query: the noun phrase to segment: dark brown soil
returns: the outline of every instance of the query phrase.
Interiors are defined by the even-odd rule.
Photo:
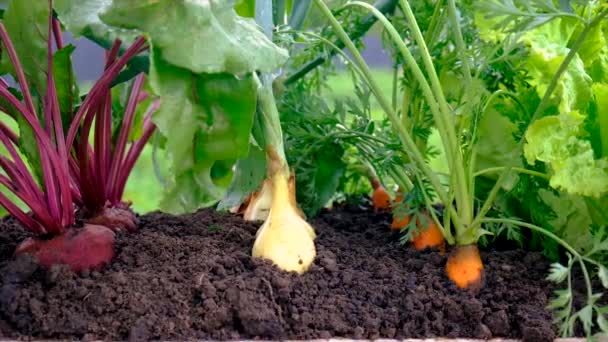
[[[545,309],[553,288],[544,280],[549,264],[539,254],[520,251],[482,252],[486,268],[485,286],[477,293],[461,291],[450,284],[444,273],[446,256],[430,251],[420,253],[400,244],[388,231],[389,222],[386,216],[344,211],[323,214],[312,222],[318,234],[316,242],[318,256],[312,269],[302,276],[280,272],[270,264],[250,257],[250,251],[259,223],[246,223],[236,216],[203,210],[193,214],[179,217],[158,213],[141,216],[139,233],[120,235],[115,262],[102,271],[73,275],[60,266],[45,273],[27,258],[13,259],[12,252],[16,244],[26,236],[10,218],[1,222],[0,229],[0,338],[107,339],[245,339],[249,338],[304,339],[337,337],[360,338],[449,337],[510,337],[539,342],[553,340],[554,334],[551,315]]]

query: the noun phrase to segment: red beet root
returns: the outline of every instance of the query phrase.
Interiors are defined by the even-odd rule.
[[[30,238],[21,243],[16,250],[15,254],[30,254],[36,258],[41,266],[45,268],[49,268],[54,265],[63,264],[67,265],[72,271],[77,272],[87,269],[96,269],[110,262],[114,255],[114,249],[115,233],[107,227],[97,225],[87,224],[81,229],[68,229],[65,234],[57,236],[49,240],[42,240]]]
[[[87,223],[104,226],[109,228],[115,232],[126,231],[132,232],[136,230],[137,226],[137,220],[134,213],[129,208],[113,207],[105,207],[102,212],[92,218],[87,220]]]

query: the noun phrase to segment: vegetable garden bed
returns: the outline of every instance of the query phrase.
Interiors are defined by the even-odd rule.
[[[115,262],[99,272],[86,272],[76,275],[59,266],[44,272],[26,257],[13,259],[13,249],[26,235],[24,230],[16,229],[14,219],[5,219],[0,227],[0,282],[1,286],[0,337],[11,338],[124,339],[182,339],[186,338],[229,339],[264,338],[268,339],[391,338],[447,337],[452,338],[522,338],[528,341],[550,341],[555,337],[551,314],[545,310],[554,288],[545,279],[549,263],[538,254],[519,250],[481,251],[486,268],[485,286],[477,293],[459,290],[449,282],[444,271],[446,257],[434,252],[417,252],[411,247],[402,246],[389,232],[390,216],[352,208],[322,214],[311,222],[316,227],[318,256],[310,271],[301,276],[282,272],[268,262],[251,258],[250,251],[259,224],[246,222],[234,215],[205,210],[180,217],[155,212],[140,218],[140,231],[134,234],[122,234],[117,237]]]
[[[515,0],[469,1],[443,0],[378,0],[373,3],[354,0],[210,0],[206,1],[142,0],[10,0],[0,11],[0,214],[10,214],[0,226],[0,332],[10,338],[159,339],[407,338],[411,337],[486,338],[499,337],[537,341],[576,336],[605,338],[608,331],[608,91],[608,4],[600,1]],[[158,180],[163,189],[157,212],[138,219],[125,190],[130,174],[148,142],[152,147],[153,170],[141,178]],[[73,46],[62,41],[64,31],[92,40],[105,49],[103,74],[84,91],[72,67]],[[361,39],[377,23],[393,63],[391,85],[383,88],[362,53]],[[352,79],[353,96],[328,102],[324,92],[340,60]]]

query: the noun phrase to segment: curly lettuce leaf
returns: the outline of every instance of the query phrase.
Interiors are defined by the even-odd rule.
[[[586,196],[599,197],[608,191],[608,158],[596,159],[590,142],[582,138],[582,126],[586,117],[575,111],[555,116],[550,116],[539,119],[530,125],[526,134],[526,143],[524,147],[524,154],[528,162],[533,165],[537,161],[541,161],[551,166],[553,173],[550,180],[551,186],[571,194],[577,194]]]
[[[251,75],[239,77],[229,74],[195,74],[189,70],[171,65],[158,56],[154,49],[150,72],[152,88],[162,99],[160,109],[154,114],[153,119],[162,135],[168,138],[165,147],[172,160],[172,179],[161,202],[161,207],[168,212],[179,213],[191,211],[203,206],[212,205],[223,197],[229,184],[225,179],[232,176],[230,170],[238,158],[245,157],[248,153],[249,139],[257,102],[257,85]]]
[[[575,26],[571,21],[563,19],[556,19],[524,34],[521,40],[529,46],[529,54],[526,64],[529,78],[528,82],[535,87],[539,95],[543,96],[557,71],[569,52],[568,43],[572,36]],[[553,95],[559,103],[558,107],[561,113],[575,110],[585,111],[591,97],[591,88],[592,79],[587,73],[582,59],[578,53],[569,64],[566,70],[559,80]]]
[[[190,0],[175,1],[169,0],[114,0],[111,5],[100,17],[106,24],[131,29],[138,29],[147,33],[163,59],[172,64],[196,73],[214,73],[225,72],[235,74],[247,73],[256,70],[264,72],[271,72],[283,65],[287,59],[287,52],[268,39],[258,27],[253,19],[240,17],[233,8],[235,1],[219,0],[198,1]]]

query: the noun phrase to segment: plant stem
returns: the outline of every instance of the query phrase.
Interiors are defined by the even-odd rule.
[[[512,219],[504,218],[483,218],[481,221],[485,223],[498,223],[509,224],[527,228],[533,231],[537,232],[550,238],[554,240],[572,254],[577,257],[581,257],[581,255],[572,247],[566,242],[553,233],[542,228],[536,225]]]
[[[328,19],[330,24],[334,29],[338,37],[345,45],[354,58],[354,62],[360,67],[371,89],[379,103],[387,115],[400,139],[405,146],[405,151],[418,165],[435,189],[439,197],[449,210],[454,210],[453,206],[447,201],[448,197],[437,176],[426,163],[423,157],[409,134],[405,129],[388,101],[380,89],[374,78],[370,69],[357,49],[340,24],[322,0],[315,0],[315,4],[319,7],[324,16]],[[371,6],[364,4],[372,8],[372,13],[377,16],[379,20],[389,21],[384,16]],[[455,224],[462,227],[462,223],[456,217]]]
[[[463,69],[463,73],[465,78],[465,85],[470,86],[472,82],[470,65],[469,63],[469,59],[466,53],[467,50],[464,41],[461,29],[458,21],[458,17],[456,11],[456,6],[454,0],[448,0],[449,18],[454,30],[454,34],[456,42],[458,53],[460,57]]]
[[[133,123],[138,98],[143,85],[145,74],[141,73],[136,78],[131,91],[124,114],[118,138],[114,148],[114,155],[112,159],[108,182],[106,184],[106,193],[108,194],[111,201],[121,200],[116,198],[117,194],[117,187],[120,169],[123,165],[126,150],[126,146]]]
[[[409,116],[410,110],[409,110],[411,102],[411,97],[414,89],[410,86],[404,86],[402,97],[401,110],[401,120],[402,124],[407,131],[410,132],[412,131],[412,125],[413,127],[412,121]]]
[[[398,80],[399,68],[397,64],[396,64],[394,66],[393,64],[393,69],[392,90],[392,106],[394,111],[396,112],[398,111],[397,104],[398,84]]]
[[[286,0],[273,0],[272,12],[274,25],[277,26],[281,25],[285,25],[286,4]]]
[[[155,125],[151,119],[152,114],[160,107],[160,101],[158,100],[151,104],[147,111],[144,115],[143,132],[140,138],[135,142],[131,146],[124,161],[117,185],[115,185],[116,191],[115,201],[118,203],[122,199],[129,176],[144,148],[156,129]]]
[[[298,0],[293,2],[292,9],[288,21],[288,25],[292,28],[296,30],[300,29],[304,21],[307,16],[312,4],[312,0]]]
[[[255,7],[255,19],[257,23],[262,29],[265,35],[272,38],[273,18],[273,0],[256,0]]]
[[[255,73],[254,78],[258,84],[258,94],[260,109],[259,113],[262,117],[265,141],[266,141],[266,150],[272,147],[278,155],[281,162],[287,166],[287,161],[284,149],[282,130],[280,122],[280,119],[273,93],[272,85],[267,75],[262,75],[263,79],[261,81]]]
[[[480,228],[481,224],[481,221],[485,216],[490,209],[506,177],[511,169],[509,166],[499,177],[492,188],[482,207],[477,214],[471,225],[468,229],[471,235],[475,233],[474,231]]]
[[[544,173],[536,171],[523,168],[516,167],[509,167],[512,171],[515,171],[522,174],[526,174],[542,178],[548,180],[550,179],[550,176]],[[478,171],[473,174],[476,178],[477,177],[484,174],[504,171],[509,168],[504,166],[497,166],[499,167],[494,167],[483,169]]]
[[[446,0],[438,0],[435,4],[435,8],[432,16],[429,23],[425,37],[425,41],[427,42],[435,41],[438,30],[437,29],[443,6],[443,2]]]
[[[75,138],[82,119],[88,111],[90,106],[96,101],[98,101],[99,95],[110,85],[112,81],[132,57],[139,53],[146,43],[146,39],[143,37],[139,37],[127,50],[124,54],[107,69],[106,69],[101,77],[90,91],[85,100],[74,117],[66,138],[66,145],[69,150],[71,148]]]
[[[294,83],[325,62],[328,59],[320,56],[313,60],[291,75],[284,80],[284,85],[289,85]],[[353,32],[349,35],[353,41],[360,38],[376,23],[376,19],[373,15],[369,15],[364,19],[362,24]],[[396,7],[397,1],[399,0],[378,0],[373,6],[385,14],[392,13]],[[344,48],[344,44],[340,41],[335,44],[340,47],[340,49]],[[328,58],[332,57],[336,53],[332,52]],[[295,2],[303,1],[303,0],[299,0]]]
[[[465,225],[470,224],[473,218],[473,199],[468,196],[469,192],[467,188],[468,182],[465,174],[466,168],[456,133],[454,129],[455,125],[438,77],[428,49],[410,6],[407,0],[400,0],[400,4],[412,31],[415,40],[421,52],[421,56],[429,77],[431,86],[433,90],[441,112],[435,120],[443,142],[451,172],[454,176],[454,181],[451,185],[451,189],[456,195],[457,210]],[[455,31],[461,30],[456,21],[456,23]],[[399,39],[401,45],[406,48],[404,43]],[[469,62],[466,60],[462,60],[463,65]],[[465,51],[460,51],[460,55],[465,55]],[[463,46],[458,47],[459,51]],[[470,69],[468,74],[470,79]]]
[[[57,205],[61,207],[61,223],[64,227],[74,224],[74,211],[72,205],[72,201],[69,180],[68,152],[65,143],[65,139],[62,119],[57,96],[53,68],[53,59],[52,38],[54,34],[59,49],[62,44],[61,31],[55,23],[57,23],[53,17],[52,0],[49,3],[49,18],[47,48],[47,90],[46,99],[49,111],[46,115],[50,117],[53,123],[55,136],[55,141],[57,148],[59,164],[54,167],[58,169],[56,173],[59,190],[58,197],[54,200],[58,201]]]

